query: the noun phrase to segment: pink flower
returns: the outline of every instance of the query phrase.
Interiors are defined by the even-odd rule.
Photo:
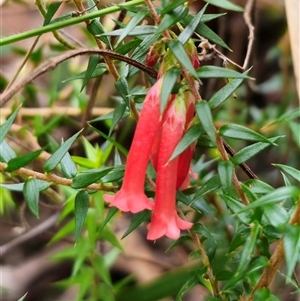
[[[152,214],[151,222],[148,226],[148,232],[147,239],[151,240],[155,240],[165,235],[172,239],[178,239],[180,235],[180,229],[188,229],[192,227],[192,223],[183,220],[177,215],[176,208],[176,188],[178,165],[178,157],[170,161],[169,160],[175,148],[182,137],[185,128],[186,110],[185,104],[181,95],[178,95],[167,111],[162,127],[161,136],[157,161],[157,170],[156,189],[154,213]]]
[[[103,195],[104,200],[122,211],[126,212],[130,211],[134,213],[147,209],[152,210],[155,204],[148,199],[144,192],[144,183],[146,171],[150,155],[151,148],[154,141],[155,137],[159,130],[161,122],[160,113],[160,91],[163,79],[161,77],[149,91],[146,97],[135,132],[131,147],[128,156],[122,186],[120,190],[114,195]]]

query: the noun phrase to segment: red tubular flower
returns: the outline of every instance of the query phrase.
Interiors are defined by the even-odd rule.
[[[194,68],[196,69],[200,67],[200,63],[196,46],[195,47],[194,43],[192,39],[189,39],[185,45],[185,49],[192,63]]]
[[[151,222],[148,226],[148,232],[147,239],[151,240],[155,240],[165,235],[172,239],[178,239],[180,235],[180,229],[188,229],[192,227],[192,223],[183,220],[177,215],[176,208],[176,185],[177,177],[178,157],[170,161],[169,160],[175,148],[182,137],[184,131],[185,125],[186,111],[184,102],[178,95],[167,112],[162,128],[157,165],[156,191],[154,212],[151,219]]]
[[[148,199],[144,192],[144,181],[147,167],[150,155],[151,148],[161,123],[160,112],[160,91],[163,79],[161,77],[149,91],[146,97],[135,132],[131,147],[128,156],[125,170],[123,183],[121,189],[114,195],[103,195],[104,200],[110,203],[110,206],[114,206],[125,212],[130,211],[134,213],[147,209],[152,210],[155,204]]]

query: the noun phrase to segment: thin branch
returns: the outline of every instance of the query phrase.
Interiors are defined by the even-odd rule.
[[[22,80],[0,95],[0,107],[1,107],[15,95],[19,91],[26,85],[42,74],[57,67],[61,63],[66,60],[79,55],[86,55],[86,54],[90,55],[95,54],[104,55],[118,60],[123,61],[149,74],[152,78],[157,78],[157,73],[154,69],[147,66],[137,61],[130,58],[117,53],[113,52],[109,50],[87,49],[83,48],[83,49],[72,50],[54,58],[48,60],[35,69],[30,73]]]
[[[78,116],[82,116],[82,109],[78,108],[70,107],[51,107],[31,108],[27,108],[23,107],[19,110],[18,115],[19,118],[26,117],[30,117],[35,116],[48,117],[60,115],[74,116],[74,117]],[[89,116],[100,116],[105,115],[113,111],[113,108],[103,107],[105,108],[100,108],[94,107],[90,112]],[[4,107],[6,108],[1,108],[1,116],[5,118],[6,117],[13,113],[13,108]]]
[[[13,239],[7,243],[1,246],[0,247],[0,257],[2,257],[3,256],[13,248],[27,241],[32,239],[37,236],[43,233],[55,224],[57,220],[60,215],[60,212],[54,214],[44,221],[32,229],[25,233]]]
[[[33,177],[37,179],[59,185],[71,186],[74,180],[61,177],[60,177],[54,174],[46,174],[38,172],[25,168],[20,168],[14,171],[13,172],[13,173],[22,177],[27,177],[25,178]],[[90,185],[86,187],[86,190],[92,190],[96,191],[100,190],[105,191],[115,191],[115,187],[103,185],[104,184],[96,184],[96,183]],[[6,172],[7,164],[5,163],[0,162],[0,172]]]
[[[249,37],[248,35],[249,43],[248,41],[247,51],[243,66],[243,70],[246,70],[247,66],[248,66],[253,46],[254,40],[254,29],[255,29],[252,23],[251,16],[252,11],[255,3],[255,0],[248,0],[246,5],[245,7],[244,18],[245,22],[248,27],[249,31]]]

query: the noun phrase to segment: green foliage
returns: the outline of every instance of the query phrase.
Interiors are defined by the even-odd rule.
[[[299,123],[300,111],[292,101],[296,95],[285,95],[281,104],[273,103],[261,108],[256,107],[247,100],[247,90],[253,90],[252,68],[240,71],[220,54],[231,49],[209,23],[225,14],[206,14],[207,9],[216,6],[240,15],[245,9],[227,0],[206,0],[199,12],[193,14],[184,0],[161,1],[155,9],[160,21],[145,23],[154,18],[145,1],[135,0],[102,9],[97,8],[95,0],[86,0],[88,11],[77,15],[72,12],[57,16],[62,2],[46,2],[43,27],[2,39],[0,46],[74,25],[81,26],[86,38],[84,45],[88,48],[95,48],[94,39],[104,44],[115,57],[95,55],[80,58],[83,64],[64,62],[63,67],[50,62],[51,66],[41,74],[55,67],[54,73],[47,73],[47,87],[43,91],[37,84],[7,100],[13,102],[11,115],[1,119],[0,136],[0,164],[1,172],[0,195],[0,213],[16,215],[27,207],[34,217],[44,219],[44,205],[61,205],[57,231],[50,240],[50,246],[65,241],[72,243],[50,257],[57,262],[72,262],[72,270],[69,276],[55,283],[62,291],[78,287],[75,301],[116,301],[120,300],[157,301],[168,297],[180,301],[196,287],[202,286],[204,300],[215,301],[239,300],[256,301],[264,300],[275,301],[280,300],[275,289],[269,283],[264,288],[259,284],[264,271],[272,272],[271,259],[277,254],[281,254],[280,261],[285,263],[278,274],[279,281],[286,282],[294,293],[300,292],[299,284],[294,278],[294,272],[300,261],[299,191]],[[192,145],[196,147],[189,187],[176,191],[176,203],[179,213],[194,224],[175,241],[164,239],[153,244],[145,243],[145,234],[152,212],[145,210],[136,214],[122,213],[116,208],[108,206],[105,200],[107,196],[118,192],[122,186],[128,152],[136,123],[133,119],[141,109],[149,88],[156,80],[144,62],[150,48],[157,41],[165,43],[163,51],[172,57],[172,63],[165,72],[160,94],[161,121],[171,94],[176,94],[181,87],[192,90],[190,81],[204,81],[199,90],[209,101],[195,99],[195,115],[190,123],[185,125],[185,132],[169,160],[179,157]],[[217,56],[223,60],[223,67],[214,65],[215,61],[203,62],[196,71],[186,50],[187,41],[197,43],[207,39],[210,46],[208,55]],[[173,260],[159,266],[160,275],[146,281],[139,281],[130,261],[130,249],[133,245],[141,263],[154,261],[154,269],[167,258]],[[79,110],[76,117],[62,113],[51,115],[42,111],[40,115],[24,117],[20,112],[31,105],[40,108],[40,97],[45,97],[47,109],[54,110],[62,105]],[[41,47],[32,52],[29,61],[37,65],[60,52],[67,53],[63,41],[51,42],[50,55]],[[156,172],[150,162],[145,183],[145,193],[150,198],[154,197]],[[100,17],[122,10],[121,16],[115,20],[116,27],[109,32]],[[125,259],[128,275],[115,277],[114,272],[120,261]],[[118,73],[111,85],[111,72],[108,58]],[[105,105],[110,109],[99,116],[92,109],[102,109]],[[24,56],[28,49],[14,49],[15,53]],[[259,84],[254,84],[256,94],[263,93]],[[239,167],[256,171],[244,175]],[[158,71],[162,61],[161,56],[153,70]],[[141,246],[137,246],[130,239],[137,239]],[[12,90],[8,87],[1,96]],[[59,143],[66,134],[69,138]],[[13,126],[21,126],[18,132]],[[26,300],[26,294],[18,300]],[[26,206],[18,206],[24,201]]]

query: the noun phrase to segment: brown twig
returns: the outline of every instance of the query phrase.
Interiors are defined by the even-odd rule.
[[[244,62],[243,66],[243,70],[246,70],[247,66],[248,66],[253,46],[254,40],[254,29],[255,29],[252,23],[251,16],[252,11],[255,3],[255,0],[248,0],[246,6],[245,5],[244,19],[247,26],[249,30],[249,37],[248,35],[249,42],[247,47],[247,51]]]
[[[73,182],[73,180],[64,178],[51,173],[47,174],[42,173],[38,172],[25,168],[20,168],[14,171],[13,172],[13,173],[22,177],[27,177],[25,178],[33,177],[39,180],[45,181],[51,183],[59,185],[71,186]],[[100,190],[105,191],[115,191],[115,187],[103,185],[104,184],[96,184],[96,183],[90,185],[86,187],[86,190],[92,190],[96,191]],[[0,172],[5,172],[6,168],[7,168],[7,164],[5,163],[0,162]]]
[[[64,107],[52,107],[30,108],[26,108],[24,107],[20,108],[19,112],[18,113],[18,118],[19,116],[22,120],[22,117],[28,117],[37,116],[50,117],[60,115],[74,116],[74,117],[83,115],[82,114],[82,109],[78,108],[71,107],[67,107],[63,106]],[[90,112],[90,116],[100,116],[105,115],[109,113],[113,110],[113,108],[103,107],[105,108],[100,108],[94,107]],[[6,117],[13,113],[13,109],[8,107],[4,107],[6,108],[1,108],[1,115],[2,117]]]
[[[149,74],[152,78],[157,78],[157,73],[154,69],[147,66],[137,61],[130,58],[117,53],[113,52],[109,50],[102,50],[94,49],[85,48],[81,49],[73,50],[63,53],[62,55],[50,59],[45,62],[35,69],[30,73],[22,80],[16,84],[0,95],[0,107],[2,107],[6,102],[10,100],[12,96],[16,94],[19,91],[26,85],[42,74],[57,67],[61,63],[66,60],[79,55],[86,55],[86,54],[90,55],[95,54],[104,55],[118,60],[123,61]]]

